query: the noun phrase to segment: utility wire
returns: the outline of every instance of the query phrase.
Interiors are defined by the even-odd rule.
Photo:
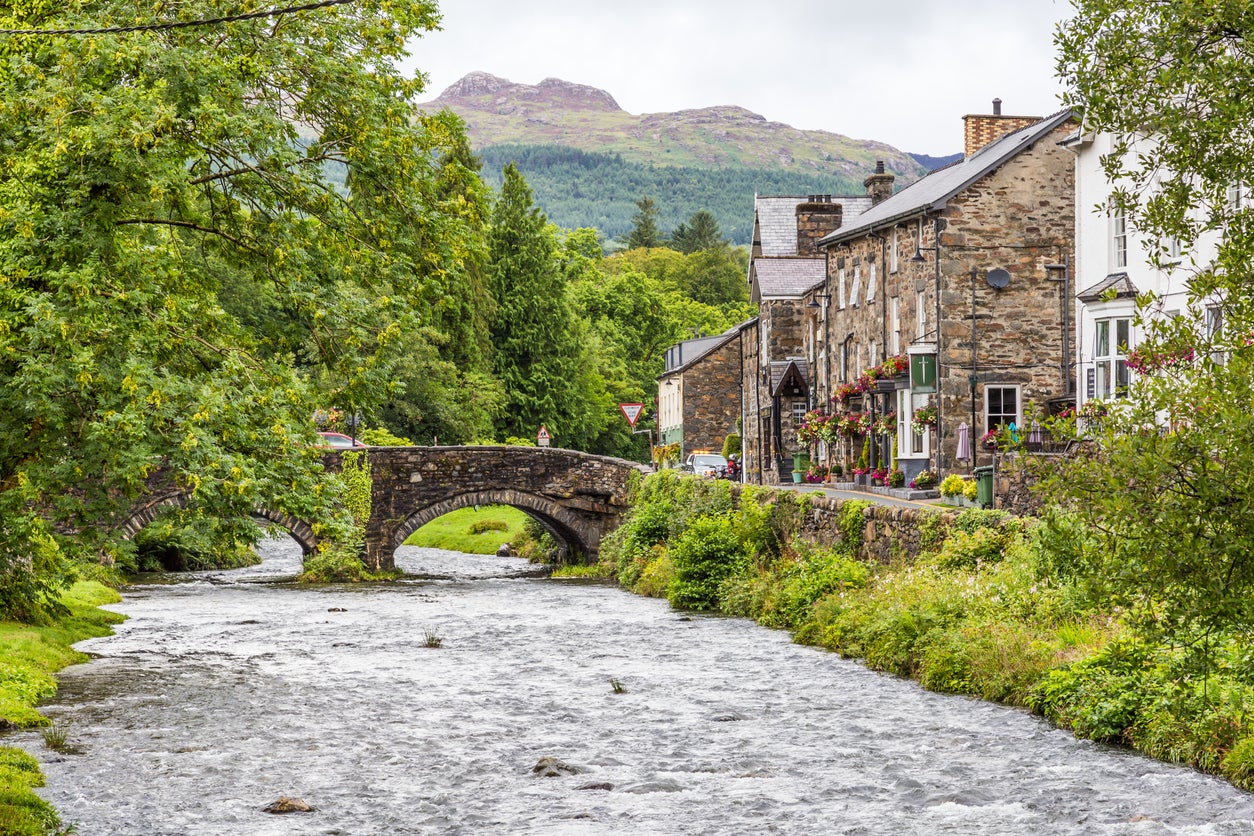
[[[116,27],[108,27],[77,29],[0,29],[0,35],[79,35],[171,30],[181,28],[211,26],[229,22],[278,16],[349,3],[354,0],[320,0],[322,1],[303,5],[207,19]]]

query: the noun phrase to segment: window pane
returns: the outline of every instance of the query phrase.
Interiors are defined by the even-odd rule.
[[[1095,397],[1100,398],[1108,397],[1110,393],[1110,370],[1109,361],[1096,363],[1095,388]]]
[[[1117,326],[1116,343],[1116,353],[1121,356],[1126,354],[1129,345],[1130,335],[1130,321],[1127,319],[1120,319],[1116,321]]]
[[[1109,320],[1103,320],[1096,323],[1095,356],[1100,357],[1106,357],[1110,355],[1109,346]]]
[[[1116,395],[1120,397],[1126,396],[1129,383],[1129,374],[1127,365],[1125,361],[1122,359],[1115,361],[1115,370],[1116,378],[1115,382],[1116,388]]]

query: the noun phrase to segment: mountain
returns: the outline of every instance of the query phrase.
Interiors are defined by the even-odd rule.
[[[483,72],[472,72],[443,91],[436,99],[419,105],[422,110],[450,109],[465,121],[472,145],[485,158],[485,178],[500,183],[500,165],[515,160],[550,219],[562,227],[593,226],[613,239],[629,230],[635,201],[648,195],[657,203],[661,228],[668,231],[702,207],[714,213],[724,234],[737,243],[747,243],[755,194],[863,194],[862,182],[881,159],[900,185],[919,179],[929,168],[912,156],[881,142],[856,140],[830,132],[800,130],[732,105],[635,116],[623,110],[608,91],[551,78],[534,85],[520,84]]]

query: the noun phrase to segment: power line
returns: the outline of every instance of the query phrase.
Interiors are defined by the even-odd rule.
[[[354,0],[320,0],[322,1],[303,5],[207,19],[116,27],[107,27],[76,29],[0,29],[0,35],[77,35],[159,31],[190,27],[211,26],[229,22],[278,16],[349,3]]]

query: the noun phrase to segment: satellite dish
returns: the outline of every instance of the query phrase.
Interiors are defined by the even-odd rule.
[[[992,270],[987,274],[986,281],[989,286],[995,289],[1000,290],[1006,288],[1010,281],[1011,276],[1009,272],[1002,268],[997,268]]]

